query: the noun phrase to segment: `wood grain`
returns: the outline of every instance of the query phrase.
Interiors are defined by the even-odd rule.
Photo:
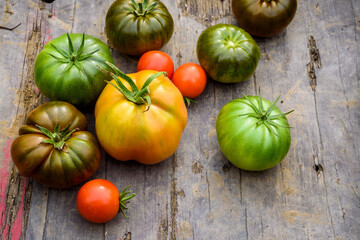
[[[112,0],[95,0],[91,1],[63,0],[48,4],[38,0],[23,1],[17,0],[0,1],[0,34],[0,71],[2,87],[0,100],[0,239],[7,239],[172,239],[360,239],[360,152],[360,103],[359,72],[360,2],[355,0],[298,1],[298,11],[293,21],[285,31],[272,38],[255,38],[261,50],[261,59],[254,75],[246,82],[235,84],[220,84],[209,79],[205,91],[188,110],[189,120],[177,152],[163,163],[148,167],[134,162],[119,162],[104,153],[100,168],[92,178],[105,178],[115,183],[120,189],[130,185],[137,195],[129,204],[128,219],[120,215],[107,224],[92,224],[81,218],[76,209],[75,198],[81,185],[64,190],[48,189],[31,180],[21,177],[11,162],[9,151],[12,140],[17,136],[17,130],[31,110],[46,100],[36,89],[33,79],[33,67],[36,56],[46,42],[66,32],[84,32],[99,38],[109,44],[104,33],[104,19]],[[250,172],[239,170],[228,162],[221,152],[217,141],[215,127],[218,112],[230,100],[241,97],[241,92],[251,95],[256,94],[260,86],[263,98],[272,100],[281,95],[278,105],[283,112],[295,109],[288,117],[291,125],[292,145],[286,158],[274,168],[261,172]],[[196,55],[196,41],[201,32],[209,26],[219,23],[238,24],[232,14],[230,0],[175,0],[162,0],[174,18],[175,30],[172,39],[161,49],[171,55],[176,67],[187,62],[198,63]],[[125,56],[112,49],[116,65],[127,73],[136,71],[137,58]],[[89,129],[94,133],[94,118],[91,110],[84,110],[89,121]],[[21,23],[15,30],[6,29]]]

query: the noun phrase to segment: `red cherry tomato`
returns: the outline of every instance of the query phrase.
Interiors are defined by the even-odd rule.
[[[170,79],[172,79],[174,71],[174,64],[170,56],[167,54],[163,52],[159,51],[148,51],[141,56],[138,62],[137,68],[137,72],[141,71],[142,70],[148,70],[163,71],[167,72],[169,80]]]
[[[121,206],[121,202],[127,205],[129,199],[136,195],[135,194],[125,197],[129,192],[125,192],[127,188],[124,189],[120,194],[117,188],[114,184],[107,180],[103,179],[96,179],[88,182],[81,187],[78,193],[76,201],[78,210],[81,216],[87,220],[91,222],[98,223],[104,223],[111,220],[118,214],[119,210],[125,215],[123,211],[126,207],[125,208]]]
[[[175,71],[175,72],[172,80],[175,86],[177,86],[180,91],[184,97],[191,98],[195,98],[199,96],[204,90],[206,85],[207,79],[206,74],[202,67],[200,65],[193,63],[186,63],[182,65]]]

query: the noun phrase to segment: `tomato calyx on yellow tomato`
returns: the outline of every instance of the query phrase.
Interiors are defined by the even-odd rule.
[[[128,100],[138,105],[144,104],[147,103],[147,107],[145,111],[149,111],[151,104],[151,99],[149,95],[148,94],[150,93],[149,86],[152,81],[159,76],[165,74],[163,75],[167,76],[167,72],[159,72],[154,74],[148,78],[144,84],[141,89],[139,89],[131,78],[119,70],[116,66],[109,62],[106,62],[107,65],[113,69],[115,73],[104,71],[111,75],[115,81],[116,85],[110,81],[106,82],[110,84],[123,94],[126,98]],[[119,79],[119,77],[125,80],[130,85],[131,89],[131,91],[127,88],[125,86]]]
[[[123,161],[134,160],[144,164],[156,164],[170,157],[176,150],[180,143],[181,137],[187,122],[187,112],[183,97],[179,90],[166,75],[165,72],[159,72],[152,70],[144,70],[126,75],[115,67],[111,66],[113,73],[109,73],[114,79],[109,82],[100,95],[95,106],[95,124],[96,134],[102,147],[109,155],[118,160]]]

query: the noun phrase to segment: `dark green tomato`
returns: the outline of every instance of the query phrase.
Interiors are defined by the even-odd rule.
[[[234,14],[238,21],[241,27],[253,35],[261,37],[270,37],[275,35],[279,33],[285,29],[290,23],[293,19],[295,15],[297,7],[297,0],[232,0],[232,7]]]
[[[255,96],[247,96],[243,98],[233,100],[226,104],[221,110],[217,118],[216,127],[217,136],[220,147],[223,153],[229,161],[237,167],[245,170],[256,171],[264,170],[275,166],[285,157],[291,144],[291,138],[289,124],[285,115],[291,112],[283,114],[275,105],[277,100],[273,103]]]
[[[35,76],[35,82],[40,91],[47,97],[53,100],[60,100],[81,106],[85,106],[94,104],[106,84],[105,80],[111,80],[111,76],[101,71],[99,67],[108,71],[112,70],[105,64],[105,61],[114,62],[110,51],[107,45],[100,40],[91,36],[77,33],[68,34],[64,34],[46,44],[37,57],[34,70]]]
[[[116,49],[125,54],[138,56],[148,51],[160,49],[163,46],[169,41],[172,35],[174,26],[173,20],[165,5],[160,0],[142,0],[144,1],[117,0],[112,4],[107,13],[106,18],[106,24],[105,28],[107,36],[110,41]]]
[[[197,56],[200,64],[211,78],[219,82],[228,83],[240,82],[246,80],[252,76],[257,66],[260,56],[260,50],[257,44],[251,36],[251,35],[246,32],[242,29],[229,24],[218,24],[204,30],[199,37],[197,44]]]
[[[22,175],[28,177],[32,177],[42,184],[55,188],[66,188],[80,183],[88,178],[98,169],[101,158],[101,153],[99,145],[96,139],[91,133],[86,131],[87,123],[85,116],[72,105],[68,103],[56,101],[44,104],[33,110],[28,116],[24,125],[19,130],[19,135],[13,142],[11,148],[11,155],[14,163]]]

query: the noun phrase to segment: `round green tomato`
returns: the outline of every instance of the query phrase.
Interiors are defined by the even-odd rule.
[[[97,38],[84,34],[74,33],[69,34],[64,34],[46,44],[43,49],[39,54],[36,59],[34,72],[35,76],[35,82],[41,93],[53,100],[59,100],[68,102],[80,106],[93,105],[107,83],[103,80],[111,80],[111,76],[101,71],[99,67],[108,71],[112,70],[105,63],[105,61],[114,62],[110,51],[107,45]]]
[[[125,54],[138,56],[148,51],[160,49],[163,46],[169,41],[172,35],[174,27],[173,19],[166,7],[160,0],[136,0],[132,1],[128,0],[116,0],[110,7],[106,16],[106,24],[105,29],[107,37],[116,49]]]
[[[225,83],[231,83],[244,81],[251,77],[257,66],[260,56],[260,50],[257,44],[251,36],[251,35],[246,32],[242,29],[229,24],[217,24],[203,31],[200,36],[197,43],[197,56],[200,64],[209,76],[214,80]]]
[[[217,137],[221,150],[228,160],[237,167],[245,170],[258,171],[271,168],[278,164],[286,155],[291,144],[290,126],[285,115],[291,112],[283,114],[279,108],[275,106],[277,100],[273,103],[258,97],[245,95],[245,97],[233,100],[226,104],[221,110],[218,116],[216,126]]]
[[[263,37],[270,37],[275,35],[279,33],[285,29],[290,23],[293,19],[295,15],[297,7],[297,0],[232,0],[232,7],[234,14],[240,25],[243,28],[251,34],[256,36]]]
[[[55,188],[66,188],[80,183],[88,178],[98,169],[101,158],[101,152],[100,147],[96,139],[90,132],[86,131],[87,123],[85,116],[72,105],[65,102],[55,101],[43,104],[32,111],[28,116],[24,125],[19,130],[19,135],[13,142],[11,148],[11,155],[14,163],[22,175],[28,177],[32,177],[42,184]]]

